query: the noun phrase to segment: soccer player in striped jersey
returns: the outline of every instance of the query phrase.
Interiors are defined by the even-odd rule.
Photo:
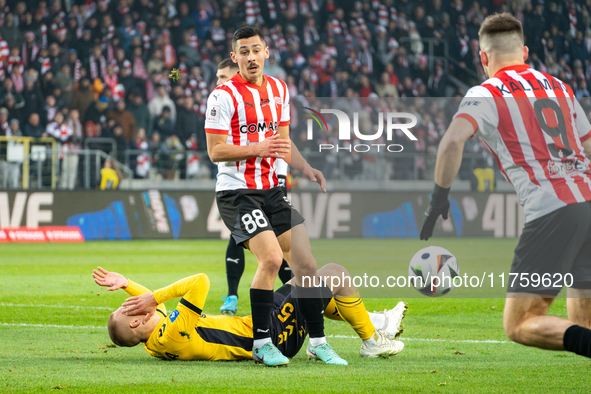
[[[520,277],[509,282],[504,313],[504,329],[509,338],[521,344],[555,350],[566,350],[591,358],[591,172],[589,168],[591,151],[591,125],[571,89],[561,80],[533,69],[525,63],[529,50],[524,45],[522,25],[516,18],[507,13],[488,16],[480,28],[480,58],[489,79],[468,91],[439,146],[435,170],[435,186],[421,233],[421,239],[429,239],[439,214],[446,220],[449,208],[448,193],[460,166],[465,141],[477,133],[487,144],[504,176],[514,187],[525,212],[525,226],[515,251],[510,278]],[[547,315],[547,311],[566,281],[568,318]]]
[[[289,363],[270,340],[270,321],[273,302],[273,286],[284,256],[295,274],[299,308],[306,321],[310,337],[307,351],[309,355],[326,363],[348,365],[329,345],[324,334],[323,305],[320,287],[304,286],[303,277],[314,278],[317,274],[317,265],[312,253],[303,218],[291,205],[281,191],[276,171],[276,159],[282,159],[313,181],[318,183],[325,193],[326,182],[322,173],[309,165],[289,139],[290,103],[286,82],[263,75],[264,62],[269,56],[269,50],[259,29],[251,27],[242,27],[233,34],[231,58],[238,64],[240,71],[228,81],[215,89],[208,98],[205,126],[209,158],[218,164],[216,199],[220,215],[237,243],[249,249],[257,259],[258,268],[251,285],[250,295],[254,337],[253,357],[270,366]]]
[[[220,309],[221,313],[229,316],[233,316],[237,313],[238,297],[238,287],[245,268],[245,260],[244,249],[241,245],[237,245],[233,237],[230,237],[226,251],[226,274],[228,286],[228,295],[222,298],[224,302]],[[218,86],[224,83],[236,74],[239,70],[238,65],[233,62],[231,58],[226,58],[219,63],[216,75],[217,79],[216,85]],[[283,159],[276,159],[277,166],[276,171],[279,182],[279,186],[283,189],[285,196],[287,196],[287,190],[285,186],[285,182],[287,173],[287,165]],[[285,260],[283,260],[278,275],[283,284],[291,279],[291,269]]]
[[[108,330],[110,338],[117,346],[132,347],[142,342],[149,355],[168,360],[237,360],[252,359],[253,333],[253,324],[250,316],[243,317],[215,316],[203,313],[203,309],[210,285],[206,274],[197,274],[180,280],[154,292],[116,272],[109,272],[98,266],[93,272],[93,278],[98,285],[107,287],[109,291],[124,289],[131,297],[108,318]],[[350,281],[343,280],[341,285],[334,287],[325,300],[325,316],[330,319],[345,321],[356,331],[362,340],[360,353],[362,357],[387,357],[398,354],[405,346],[402,342],[395,339],[401,332],[401,325],[407,306],[402,300],[393,309],[378,313],[367,312],[357,290]],[[271,329],[273,342],[286,357],[294,357],[302,346],[307,335],[305,321],[297,307],[298,299],[293,297],[291,284],[286,284],[275,292]],[[330,264],[319,270],[319,274],[351,279],[348,272],[342,267],[335,264]],[[181,297],[174,311],[168,315],[163,303],[168,300]]]

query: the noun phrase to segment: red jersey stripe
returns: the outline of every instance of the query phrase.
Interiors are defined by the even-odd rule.
[[[533,170],[527,162],[523,153],[521,145],[512,121],[511,120],[511,115],[507,106],[507,102],[498,89],[491,85],[485,84],[482,86],[488,89],[494,97],[499,119],[505,119],[509,121],[499,121],[498,129],[512,159],[515,164],[522,167],[526,171],[531,182],[539,186],[540,185],[536,178]]]
[[[526,132],[534,154],[535,159],[540,165],[544,171],[544,175],[550,182],[555,192],[559,199],[567,204],[577,203],[576,199],[566,182],[565,178],[553,178],[550,174],[547,164],[551,159],[550,153],[547,145],[543,137],[544,133],[541,128],[537,119],[532,103],[524,91],[514,91],[513,93],[515,100],[520,112],[520,116],[524,124]],[[548,95],[544,89],[531,90],[537,99],[548,98]],[[530,83],[537,82],[537,78],[529,72],[520,76]],[[514,82],[516,80],[512,77],[505,72],[503,76]]]

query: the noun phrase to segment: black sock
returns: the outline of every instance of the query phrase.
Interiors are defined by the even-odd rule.
[[[253,328],[253,340],[262,339],[270,337],[270,331],[271,315],[273,304],[274,295],[272,290],[250,289],[250,295],[251,309]]]
[[[563,345],[566,350],[586,357],[591,358],[591,330],[577,325],[573,325],[568,328],[565,332],[563,339]]]
[[[304,317],[310,338],[324,337],[324,319],[323,312],[324,310],[321,289],[317,287],[313,287],[307,288],[296,286],[295,292],[300,312]]]
[[[278,275],[283,284],[284,284],[289,281],[292,277],[292,273],[291,269],[288,264],[284,259],[280,268]]]
[[[228,296],[234,295],[238,296],[238,288],[240,280],[245,268],[245,262],[244,249],[241,245],[237,245],[233,237],[231,237],[228,244],[226,254],[226,271],[228,287]]]

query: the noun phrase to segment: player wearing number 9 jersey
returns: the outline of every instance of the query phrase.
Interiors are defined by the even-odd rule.
[[[499,169],[516,190],[520,202],[524,207],[526,223],[515,251],[511,272],[518,280],[509,280],[504,315],[504,330],[512,340],[526,345],[555,350],[568,350],[591,358],[591,238],[591,180],[588,157],[591,153],[591,125],[569,86],[558,79],[530,68],[525,62],[529,49],[524,46],[522,24],[510,14],[489,15],[479,30],[481,62],[489,79],[468,91],[439,146],[435,171],[435,186],[421,232],[421,239],[429,239],[439,214],[447,218],[449,207],[448,192],[460,165],[464,142],[475,134],[481,137],[495,157]],[[567,289],[568,319],[546,315],[547,311],[564,282],[573,286]]]

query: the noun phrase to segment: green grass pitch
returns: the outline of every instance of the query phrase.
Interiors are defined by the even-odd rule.
[[[425,298],[415,291],[417,298],[405,298],[409,305],[403,337],[406,346],[402,353],[390,359],[363,359],[359,357],[360,340],[346,323],[326,320],[326,332],[332,345],[351,364],[345,368],[309,362],[302,350],[286,368],[271,369],[256,365],[252,361],[234,362],[167,362],[150,357],[141,346],[132,349],[112,347],[105,327],[108,316],[126,297],[123,291],[109,292],[93,283],[91,272],[97,265],[119,272],[153,289],[198,272],[208,273],[212,285],[204,312],[217,313],[226,289],[224,259],[226,241],[175,241],[92,242],[69,245],[46,244],[42,245],[5,244],[0,247],[0,392],[169,393],[221,392],[225,393],[244,392],[278,393],[323,392],[509,393],[518,392],[545,393],[573,392],[588,393],[591,386],[591,363],[588,359],[563,352],[550,352],[521,346],[507,341],[502,329],[503,298]],[[447,248],[457,256],[461,269],[473,264],[508,271],[517,240],[469,239],[438,239],[433,243]],[[320,266],[327,262],[347,262],[345,257],[335,259],[331,252],[349,247],[377,251],[374,256],[385,256],[407,267],[409,257],[427,244],[414,240],[356,240],[313,240],[313,249]],[[249,314],[248,288],[255,269],[254,258],[247,252],[247,267],[240,288],[239,314]],[[371,298],[364,301],[368,311],[393,307],[399,299]],[[566,317],[565,299],[558,299],[550,311]],[[366,264],[371,267],[373,254],[366,253]],[[174,310],[175,301],[167,302],[168,311]]]

